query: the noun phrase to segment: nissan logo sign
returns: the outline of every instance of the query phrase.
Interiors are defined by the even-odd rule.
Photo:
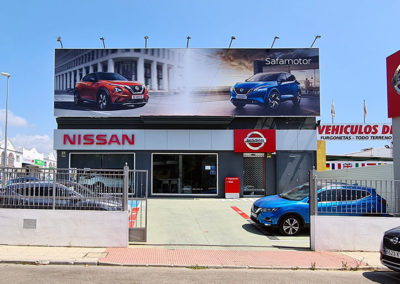
[[[399,65],[396,70],[393,77],[392,81],[392,85],[396,92],[396,93],[400,95],[400,65]]]
[[[393,237],[393,238],[389,240],[395,245],[397,245],[399,242],[399,238],[397,237]]]
[[[245,137],[244,142],[248,148],[255,151],[260,149],[264,146],[267,141],[266,139],[260,132],[256,131],[252,131]]]

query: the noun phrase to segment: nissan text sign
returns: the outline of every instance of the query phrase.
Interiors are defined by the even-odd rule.
[[[267,130],[250,129],[246,130],[234,130],[234,152],[240,152],[244,153],[249,152],[276,152],[276,134],[275,130]]]

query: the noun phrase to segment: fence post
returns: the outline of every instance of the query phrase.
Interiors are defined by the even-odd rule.
[[[309,199],[310,223],[310,247],[312,251],[316,251],[316,222],[315,217],[318,213],[317,189],[316,182],[316,171],[317,170],[313,169],[309,171],[309,186],[310,190]]]
[[[56,204],[56,179],[57,181],[56,175],[56,171],[57,170],[53,169],[53,183],[52,200],[52,209],[55,210]]]
[[[309,200],[310,216],[313,216],[318,215],[317,189],[316,180],[316,175],[317,171],[314,169],[309,171],[309,179],[310,191]]]
[[[129,167],[127,163],[126,163],[124,167],[123,180],[123,211],[128,211],[128,198],[129,180]]]

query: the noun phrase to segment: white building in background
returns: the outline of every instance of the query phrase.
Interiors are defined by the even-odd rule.
[[[7,162],[7,167],[12,167],[19,168],[23,167],[30,168],[56,168],[57,160],[54,152],[47,154],[49,155],[38,152],[36,148],[28,149],[21,147],[16,147],[10,139],[8,139],[7,150],[8,161]],[[1,157],[0,166],[3,166],[5,148],[4,139],[0,143],[0,149]]]
[[[45,155],[44,160],[44,167],[47,168],[56,168],[57,163],[56,154],[53,152],[49,153],[51,154]]]
[[[184,54],[180,49],[79,49],[56,49],[55,76],[55,80],[54,84],[56,93],[65,93],[74,89],[76,85],[86,74],[94,72],[114,72],[124,76],[127,80],[137,81],[146,85],[152,91],[173,91],[179,88],[176,82],[182,82]]]
[[[22,163],[23,157],[22,148],[18,148],[14,145],[10,139],[8,139],[7,148],[7,157],[8,155],[7,163],[6,167],[22,167]],[[0,153],[1,158],[0,162],[0,166],[4,166],[5,145],[5,140],[1,140],[3,141],[0,141],[0,149],[1,155]]]

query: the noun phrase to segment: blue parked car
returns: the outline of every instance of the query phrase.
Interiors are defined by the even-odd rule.
[[[251,219],[255,222],[268,226],[274,227],[278,227],[281,234],[286,235],[296,235],[305,227],[309,226],[310,221],[309,206],[309,184],[305,183],[286,192],[278,195],[268,196],[259,199],[254,202],[251,211]],[[372,214],[386,214],[386,200],[376,193],[375,188],[365,187],[361,187],[357,185],[350,185],[342,183],[337,183],[333,184],[328,184],[317,186],[318,210],[318,215],[347,215],[358,216]]]
[[[247,104],[256,104],[268,107],[273,110],[278,109],[282,101],[290,100],[297,106],[300,104],[301,98],[300,84],[292,74],[284,72],[277,73],[258,73],[247,79],[242,83],[235,84],[231,89],[231,103],[238,108],[242,108]]]

